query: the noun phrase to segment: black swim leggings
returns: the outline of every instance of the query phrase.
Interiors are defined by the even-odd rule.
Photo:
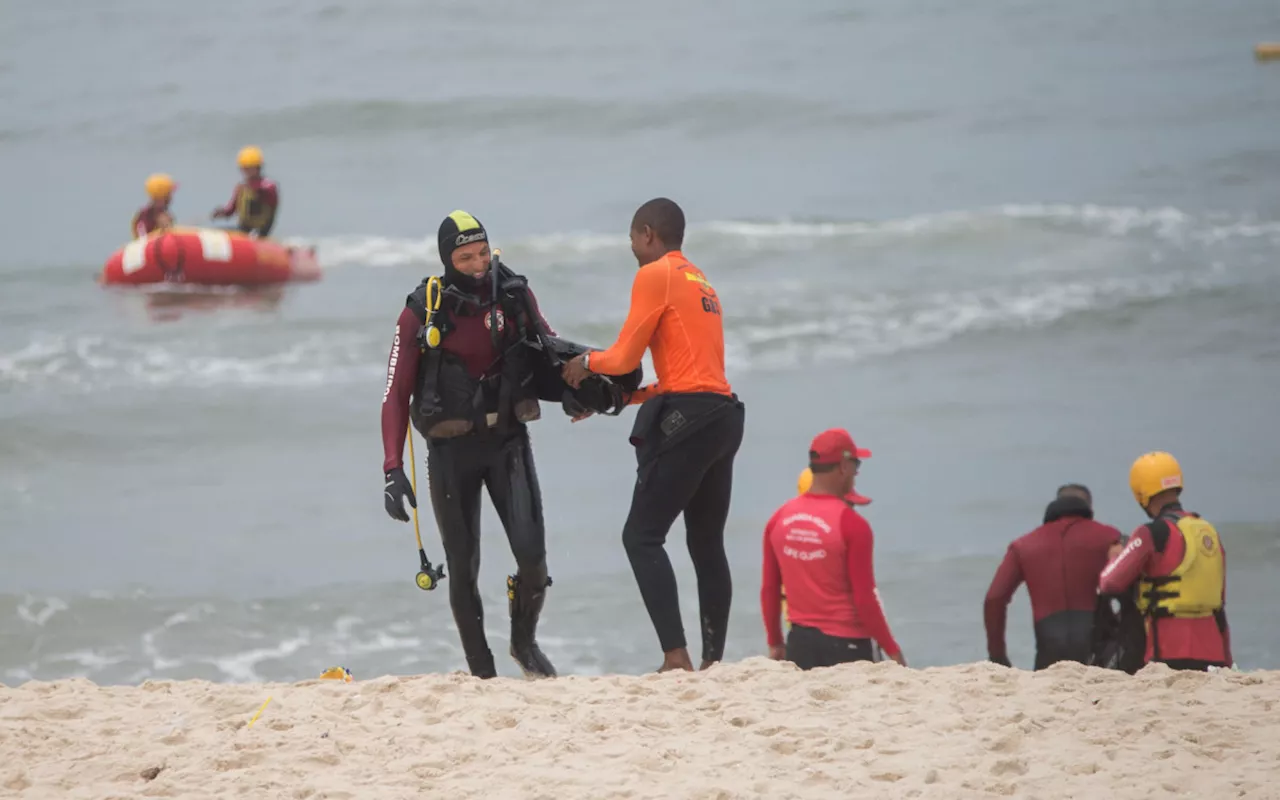
[[[688,549],[696,574],[700,611],[703,661],[719,661],[723,657],[732,593],[732,581],[723,541],[731,498],[734,460],[743,439],[745,410],[737,403],[648,462],[639,466],[630,510],[621,536],[644,602],[664,652],[687,646],[680,610],[676,578],[663,544],[678,515],[684,514]]]
[[[874,660],[872,644],[870,638],[845,638],[828,635],[816,628],[793,624],[786,639],[786,658],[803,670],[833,666],[844,663]]]
[[[468,664],[474,675],[493,672],[493,658],[485,636],[481,598],[478,586],[480,559],[480,515],[482,486],[486,488],[507,536],[518,567],[517,575],[522,585],[531,590],[547,585],[545,534],[541,497],[527,430],[524,426],[504,439],[494,435],[486,439],[471,435],[442,440],[428,440],[428,477],[431,503],[445,551],[450,602]]]

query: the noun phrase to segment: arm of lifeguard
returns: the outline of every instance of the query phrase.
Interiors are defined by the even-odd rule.
[[[403,451],[406,438],[409,416],[409,406],[418,370],[420,354],[416,336],[421,322],[407,306],[400,314],[388,360],[387,381],[382,404],[381,429],[384,451],[383,472],[403,465]]]
[[[1006,637],[1007,610],[1013,596],[1024,580],[1016,548],[1010,545],[992,580],[984,601],[984,624],[986,631],[988,655],[992,660],[1007,660]]]
[[[633,283],[629,313],[615,343],[606,350],[590,354],[590,371],[598,374],[615,375],[627,374],[640,365],[644,352],[648,348],[659,321],[667,306],[667,299],[669,270],[665,263],[653,263],[639,269]]]
[[[868,633],[891,659],[901,653],[898,643],[894,639],[884,615],[876,586],[873,564],[873,536],[869,523],[851,510],[846,510],[842,518],[842,531],[846,542],[847,564],[856,612],[860,621],[865,625]]]
[[[1230,631],[1229,623],[1226,616],[1226,584],[1227,580],[1225,547],[1222,547],[1223,571],[1222,609],[1221,614],[1224,653],[1226,663],[1230,665],[1234,665],[1234,661],[1231,650]]]
[[[233,191],[230,201],[224,206],[216,210],[223,216],[229,216],[235,212],[239,196],[241,189],[241,185],[237,184]]]
[[[662,393],[662,389],[659,383],[655,382],[639,388],[628,398],[628,405],[633,405],[642,403]]]
[[[1140,576],[1155,552],[1150,529],[1145,525],[1137,529],[1131,537],[1129,542],[1116,558],[1110,562],[1102,572],[1099,579],[1099,593],[1106,595],[1118,595],[1128,590]]]
[[[141,212],[136,212],[131,221],[131,231],[133,239],[137,239],[145,237],[147,232],[143,223]]]
[[[761,609],[768,647],[782,647],[784,643],[781,622],[781,597],[782,583],[779,563],[770,543],[770,534],[777,518],[776,512],[765,527],[763,547],[762,580],[760,596]]]

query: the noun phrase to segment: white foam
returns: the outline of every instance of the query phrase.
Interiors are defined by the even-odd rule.
[[[90,335],[73,337],[45,332],[35,334],[29,343],[15,352],[0,355],[0,383],[31,384],[57,383],[84,388],[125,385],[163,387],[178,385],[200,387],[233,384],[250,386],[313,387],[325,384],[376,379],[385,370],[384,340],[372,335],[315,334],[267,353],[248,355],[208,352],[212,348],[233,349],[231,344],[204,342],[205,353],[188,341],[154,344]]]
[[[1122,237],[1144,232],[1173,242],[1192,241],[1211,243],[1234,237],[1280,236],[1280,222],[1265,222],[1208,214],[1198,217],[1173,207],[1146,209],[1137,207],[1032,203],[1002,205],[975,209],[942,211],[884,220],[802,221],[786,218],[761,221],[722,220],[689,225],[686,239],[691,248],[703,242],[750,250],[775,241],[797,247],[816,240],[919,236],[959,231],[977,232],[1019,222],[1038,222],[1081,227],[1104,234]],[[364,266],[370,267],[433,266],[439,261],[434,237],[412,239],[353,235],[316,238],[305,242],[317,246],[319,260],[327,267]],[[627,235],[588,231],[543,233],[499,245],[513,257],[526,254],[571,260],[576,257],[612,251],[629,256]]]
[[[285,659],[310,643],[309,633],[304,630],[295,636],[284,640],[273,647],[259,648],[211,659],[211,663],[219,669],[233,682],[261,682],[265,679],[256,672],[255,667],[265,661]]]
[[[42,627],[57,614],[68,609],[67,603],[58,597],[38,598],[31,595],[25,595],[22,604],[17,607],[16,611],[19,617],[27,623]]]

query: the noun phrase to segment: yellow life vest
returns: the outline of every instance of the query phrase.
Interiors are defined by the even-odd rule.
[[[237,198],[236,212],[241,226],[252,230],[262,228],[270,222],[274,211],[259,200],[257,191],[253,189],[246,183],[241,185]]]
[[[1145,577],[1140,580],[1137,604],[1142,614],[1153,617],[1198,618],[1209,617],[1223,608],[1222,598],[1225,580],[1225,567],[1219,534],[1210,523],[1196,516],[1187,515],[1170,522],[1185,541],[1184,555],[1178,566],[1167,576]]]

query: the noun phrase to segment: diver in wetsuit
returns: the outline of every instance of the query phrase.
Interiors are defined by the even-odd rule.
[[[1094,650],[1100,612],[1097,595],[1098,577],[1107,563],[1109,548],[1121,538],[1119,529],[1094,520],[1091,492],[1082,484],[1068,484],[1060,487],[1054,500],[1046,508],[1041,526],[1011,542],[992,580],[984,602],[984,620],[990,661],[1010,667],[1005,638],[1008,605],[1021,583],[1026,583],[1033,614],[1036,649],[1035,669],[1040,671],[1060,661],[1089,662]]]
[[[386,511],[396,520],[409,521],[403,501],[417,508],[416,497],[403,469],[402,454],[409,419],[426,440],[430,499],[446,555],[450,601],[470,672],[480,678],[496,677],[494,659],[485,636],[478,581],[481,490],[486,488],[508,538],[518,569],[507,581],[511,626],[510,653],[526,675],[550,677],[557,672],[536,642],[536,629],[549,584],[541,497],[526,423],[540,418],[540,399],[561,402],[566,414],[576,419],[594,413],[619,413],[641,381],[639,369],[621,378],[606,377],[572,391],[560,377],[561,363],[589,349],[558,338],[545,320],[526,281],[491,255],[487,231],[471,214],[456,210],[443,221],[437,234],[444,278],[426,278],[408,298],[399,318],[390,355],[382,411]]]

